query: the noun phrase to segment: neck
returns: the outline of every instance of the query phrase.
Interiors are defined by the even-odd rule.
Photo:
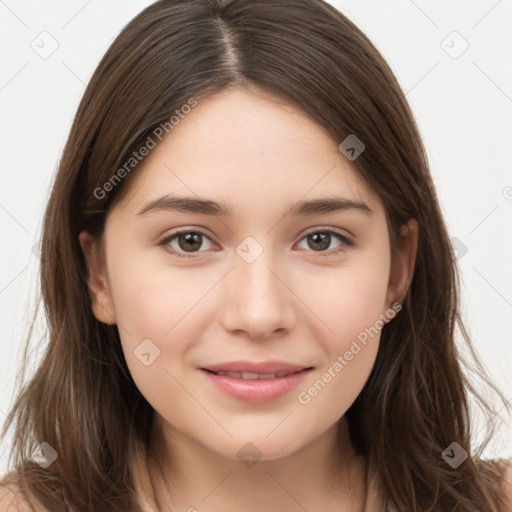
[[[349,512],[363,512],[366,496],[365,467],[364,458],[357,456],[350,442],[347,420],[343,418],[317,439],[290,455],[274,460],[260,460],[250,466],[220,455],[174,429],[155,412],[148,453],[148,469],[158,507],[161,512],[176,510],[211,512],[221,510],[227,512],[243,510],[250,511],[307,510],[308,512],[338,510]]]

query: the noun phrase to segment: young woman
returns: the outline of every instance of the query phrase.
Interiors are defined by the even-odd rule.
[[[95,71],[76,115],[46,211],[42,243],[41,286],[50,331],[48,348],[34,376],[20,391],[3,431],[14,428],[13,470],[3,477],[0,510],[75,511],[312,511],[503,512],[512,509],[508,462],[481,460],[481,449],[470,444],[469,391],[479,398],[463,371],[454,338],[458,331],[471,346],[459,314],[457,268],[417,127],[394,75],[370,41],[337,10],[320,0],[233,0],[160,0],[141,12],[118,36]]]

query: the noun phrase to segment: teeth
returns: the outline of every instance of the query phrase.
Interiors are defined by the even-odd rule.
[[[227,376],[240,379],[247,380],[261,380],[272,379],[281,377],[292,374],[288,372],[268,373],[264,373],[260,374],[251,372],[240,372],[224,371],[214,372],[220,376]]]
[[[258,373],[244,372],[242,372],[241,377],[245,380],[254,380],[258,379],[259,376]]]
[[[273,373],[275,374],[259,374],[258,377],[259,380],[272,379],[279,375],[277,374]]]

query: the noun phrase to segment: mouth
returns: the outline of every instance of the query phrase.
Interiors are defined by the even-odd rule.
[[[235,362],[222,364],[199,369],[209,382],[214,384],[215,388],[223,393],[235,398],[246,402],[259,403],[274,400],[288,393],[299,385],[314,368],[277,362],[259,363]]]
[[[306,368],[293,372],[286,372],[286,371],[271,373],[240,372],[230,371],[219,371],[215,372],[207,369],[202,369],[208,372],[218,376],[225,376],[237,379],[248,380],[268,380],[278,378],[285,377],[296,374],[302,371],[312,369],[312,367]]]

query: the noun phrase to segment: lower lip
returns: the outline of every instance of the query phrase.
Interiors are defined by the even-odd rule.
[[[225,393],[241,400],[254,403],[265,402],[279,398],[298,386],[304,379],[311,369],[305,369],[293,374],[282,377],[277,377],[273,379],[262,379],[246,380],[225,376],[217,375],[206,370],[201,369],[202,373],[206,375],[215,386]]]

